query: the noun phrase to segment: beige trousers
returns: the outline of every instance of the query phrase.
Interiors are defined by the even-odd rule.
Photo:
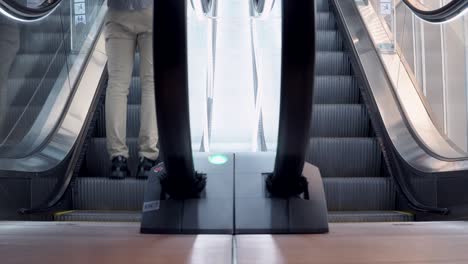
[[[105,24],[106,50],[108,57],[108,65],[109,81],[107,90],[105,107],[106,115],[107,147],[111,159],[118,156],[130,157],[126,142],[127,112],[127,99],[132,76],[135,52],[137,47],[140,55],[141,105],[140,119],[141,119],[138,144],[140,156],[155,160],[159,154],[157,147],[158,138],[156,116],[153,66],[152,23],[153,9],[149,8],[141,11],[124,11],[109,9]]]

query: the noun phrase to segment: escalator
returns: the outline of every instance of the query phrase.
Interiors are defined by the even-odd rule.
[[[36,119],[41,107],[45,102],[56,82],[64,77],[60,76],[62,68],[66,65],[67,54],[69,51],[63,44],[63,35],[62,31],[70,27],[59,14],[55,13],[46,21],[28,26],[19,26],[2,18],[6,26],[10,26],[10,30],[1,34],[10,34],[19,46],[13,63],[10,70],[8,81],[5,86],[9,90],[5,91],[5,103],[9,105],[6,111],[1,131],[3,132],[0,136],[2,143],[2,152],[7,153],[6,149],[10,148],[21,142],[27,132]]]
[[[398,194],[394,183],[386,169],[379,143],[372,128],[367,111],[360,95],[359,84],[349,61],[349,53],[344,50],[343,38],[337,27],[335,17],[331,11],[327,1],[320,1],[318,6],[317,25],[317,47],[316,86],[310,143],[307,161],[319,167],[322,173],[329,211],[329,221],[334,222],[361,222],[412,221],[412,214],[397,211]],[[145,181],[130,178],[120,181],[108,179],[110,163],[105,151],[105,117],[101,111],[86,154],[86,161],[72,188],[73,211],[57,213],[55,219],[63,221],[137,221],[141,218],[140,214],[144,191]],[[138,67],[134,68],[129,98],[127,132],[131,157],[137,157],[137,141],[139,118],[139,106],[140,90],[138,77]],[[130,159],[130,169],[135,169],[138,161]],[[137,56],[135,65],[139,65]]]
[[[334,0],[321,0],[317,2],[316,28],[317,47],[315,81],[310,140],[306,160],[320,168],[324,183],[330,222],[398,222],[415,220],[415,214],[421,215],[421,211],[430,215],[431,211],[415,205],[406,192],[415,193],[419,190],[408,190],[400,178],[403,173],[396,175],[395,170],[397,160],[392,155],[392,150],[388,147],[391,142],[376,116],[382,109],[377,109],[369,102],[368,77],[356,62],[356,52],[352,50],[348,32],[345,30]],[[102,98],[96,100],[95,108],[91,107],[89,113],[94,119],[90,120],[90,130],[81,131],[82,139],[75,144],[76,159],[71,158],[71,164],[66,173],[62,172],[71,182],[67,195],[61,195],[61,207],[47,208],[55,212],[53,216],[55,221],[92,221],[115,222],[140,221],[146,181],[134,178],[137,164],[137,141],[140,119],[140,97],[141,93],[138,67],[140,58],[137,53],[128,99],[127,122],[127,132],[130,155],[129,166],[132,171],[132,177],[122,180],[110,180],[109,175],[110,161],[106,152],[106,139],[104,105]],[[27,55],[20,53],[16,71],[20,72],[29,67],[41,68],[39,56],[47,56],[42,47],[39,54]],[[431,190],[431,186],[417,194],[423,200]],[[38,65],[33,66],[29,63],[20,64],[22,60],[37,61]],[[15,81],[11,79],[9,87],[15,87]],[[96,93],[97,98],[103,93]],[[416,181],[421,179],[421,172]],[[458,176],[459,171],[452,176]],[[68,187],[68,183],[61,185]],[[35,112],[33,107],[30,111]]]
[[[49,210],[49,206],[56,205],[65,193],[63,186],[66,176],[72,174],[78,148],[73,148],[80,145],[86,128],[93,115],[87,112],[97,104],[102,85],[99,85],[105,69],[105,55],[102,51],[103,42],[99,35],[105,11],[102,1],[87,1],[82,20],[72,20],[73,7],[59,1],[49,1],[29,3],[8,0],[0,2],[1,54],[2,61],[0,87],[1,92],[0,109],[0,183],[2,187],[0,208],[2,218],[11,219],[51,219],[46,215],[18,215],[17,210],[21,208],[20,212],[36,213]],[[63,203],[60,208],[67,207]]]

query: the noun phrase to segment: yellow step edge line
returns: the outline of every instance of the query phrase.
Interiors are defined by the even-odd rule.
[[[67,214],[75,212],[75,210],[70,210],[66,211],[57,212],[53,215],[55,216],[58,217],[56,216],[61,216]]]

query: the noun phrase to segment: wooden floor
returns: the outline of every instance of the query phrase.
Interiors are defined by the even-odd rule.
[[[324,235],[243,235],[239,236],[213,235],[142,235],[138,233],[139,225],[123,223],[51,223],[29,222],[0,222],[0,263],[5,264],[28,263],[66,264],[73,263],[130,263],[159,263],[163,264],[180,263],[226,264],[235,262],[239,264],[256,263],[274,264],[279,263],[357,263],[362,264],[373,263],[402,263],[421,264],[425,263],[468,264],[468,222],[420,223],[331,224],[331,233]]]

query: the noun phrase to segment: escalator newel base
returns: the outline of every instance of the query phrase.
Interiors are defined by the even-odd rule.
[[[293,181],[287,180],[283,181],[284,178],[274,177],[273,173],[268,173],[266,179],[266,187],[268,191],[272,196],[280,198],[287,198],[304,194],[304,199],[308,199],[308,183],[307,178],[303,176],[297,177],[292,177],[297,180]],[[274,181],[278,178],[279,180]]]
[[[236,154],[236,167],[240,167],[243,173],[236,173],[235,218],[235,234],[319,234],[328,232],[328,214],[327,207],[322,179],[319,169],[309,163],[305,163],[302,174],[304,178],[297,189],[299,194],[291,196],[289,190],[285,192],[281,191],[281,185],[274,185],[278,194],[289,194],[287,195],[272,195],[267,186],[267,179],[268,175],[264,174],[260,169],[268,167],[263,164],[274,164],[274,154],[267,158],[265,157],[257,158],[254,153]],[[299,189],[305,186],[307,186],[307,190]]]
[[[206,174],[195,172],[195,176],[192,178],[190,182],[185,182],[185,183],[177,181],[178,180],[171,177],[167,177],[167,173],[164,174],[160,179],[161,184],[163,193],[169,195],[172,199],[176,199],[180,200],[194,198],[199,198],[204,189],[206,185]]]
[[[184,177],[171,177],[175,175],[168,176],[163,162],[154,167],[149,175],[146,185],[142,212],[141,233],[154,234],[232,234],[234,229],[233,222],[234,215],[233,187],[234,182],[233,169],[233,156],[231,155],[228,163],[215,167],[209,165],[208,154],[204,153],[194,154],[195,162],[200,169],[207,173],[205,174],[196,173],[195,182],[186,182],[184,186],[180,180]],[[168,181],[175,178],[174,182]]]

